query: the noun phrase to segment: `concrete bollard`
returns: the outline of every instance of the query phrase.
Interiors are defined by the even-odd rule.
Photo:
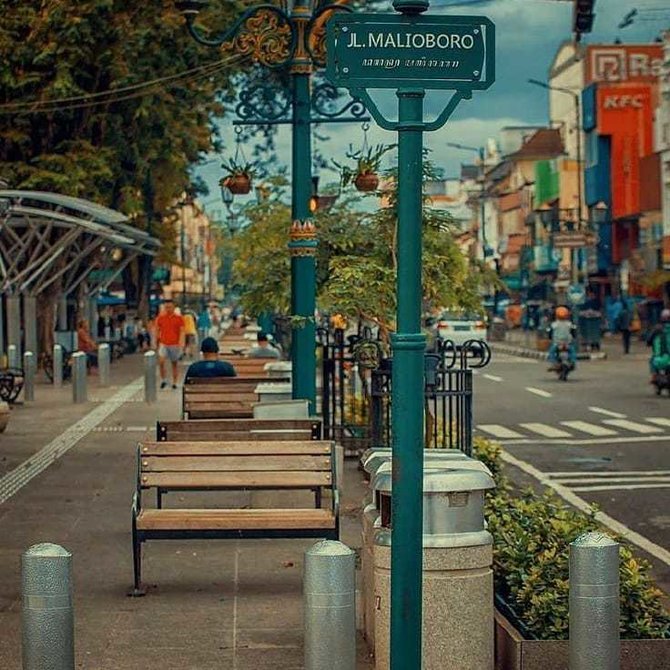
[[[73,399],[73,403],[83,403],[87,402],[87,358],[85,352],[75,352],[72,357],[72,377]]]
[[[74,622],[72,588],[72,554],[59,545],[45,543],[31,546],[22,556],[22,640],[23,670],[74,670]]]
[[[109,386],[110,380],[110,347],[108,343],[99,344],[98,351],[98,363],[99,385],[103,387]]]
[[[35,397],[35,385],[36,365],[35,356],[32,352],[28,351],[23,354],[24,386],[23,385],[24,401],[34,401]]]
[[[55,344],[53,347],[53,384],[55,388],[60,388],[63,384],[63,349],[61,345]]]
[[[20,368],[19,361],[19,356],[18,349],[16,345],[10,344],[7,349],[8,367],[11,368]]]
[[[620,670],[619,603],[619,544],[603,533],[589,531],[570,544],[569,568],[569,670]]]
[[[157,400],[157,374],[156,351],[147,351],[144,355],[144,380],[145,402],[150,403],[155,403]]]
[[[309,670],[355,670],[356,664],[355,571],[355,552],[339,541],[320,541],[306,551],[304,569],[304,596],[305,668]]]

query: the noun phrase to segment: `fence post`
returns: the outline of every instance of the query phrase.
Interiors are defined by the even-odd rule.
[[[109,385],[110,381],[110,345],[106,343],[103,343],[98,346],[98,363],[99,385],[105,387]]]
[[[356,662],[355,581],[355,552],[339,541],[320,541],[306,551],[304,569],[304,619],[305,641],[305,670],[355,670]]]
[[[590,532],[582,535],[570,544],[569,564],[569,670],[620,670],[619,606],[619,544],[601,532]]]
[[[147,351],[144,355],[144,380],[145,402],[150,403],[155,403],[157,399],[156,359],[156,351]]]
[[[19,368],[18,349],[16,345],[10,344],[7,349],[8,365],[9,368]]]
[[[34,401],[35,397],[35,375],[36,371],[35,356],[31,351],[25,351],[23,358],[24,382],[23,390],[25,401]]]
[[[72,554],[59,545],[45,543],[31,546],[22,556],[22,644],[23,670],[74,670],[74,620],[72,596]]]
[[[53,384],[55,388],[60,388],[63,384],[63,349],[61,345],[55,344],[53,347]]]
[[[73,403],[85,403],[87,400],[87,358],[85,352],[75,352],[72,357],[72,377],[73,399]]]

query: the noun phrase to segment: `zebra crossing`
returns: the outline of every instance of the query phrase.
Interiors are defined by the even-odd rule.
[[[650,489],[670,489],[670,470],[635,471],[580,472],[548,472],[544,474],[548,479],[577,493],[612,491]]]
[[[525,422],[512,425],[505,425],[492,423],[478,424],[474,427],[480,434],[502,441],[533,440],[540,438],[548,440],[570,440],[588,438],[670,438],[670,419],[665,417],[647,417],[634,420],[626,418],[612,418],[595,421],[577,420],[567,420],[552,424],[540,422]]]

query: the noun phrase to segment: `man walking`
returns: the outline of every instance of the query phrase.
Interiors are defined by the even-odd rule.
[[[166,370],[166,361],[170,360],[172,371],[172,388],[177,389],[178,369],[178,362],[182,355],[185,342],[185,325],[183,317],[175,313],[175,306],[173,300],[164,300],[164,311],[156,318],[156,336],[158,347],[159,365],[161,381],[161,389],[167,388],[168,384]]]
[[[622,308],[616,318],[616,325],[622,336],[623,350],[624,354],[629,354],[631,338],[631,327],[632,317],[626,301],[622,301]]]

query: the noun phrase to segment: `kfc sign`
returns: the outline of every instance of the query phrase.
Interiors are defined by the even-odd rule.
[[[600,82],[615,83],[651,83],[657,81],[661,73],[663,60],[662,45],[636,45],[592,46],[588,47],[586,83]]]
[[[606,110],[612,109],[612,110],[632,108],[637,109],[642,109],[644,105],[645,99],[643,95],[609,95],[603,98],[603,109]]]

